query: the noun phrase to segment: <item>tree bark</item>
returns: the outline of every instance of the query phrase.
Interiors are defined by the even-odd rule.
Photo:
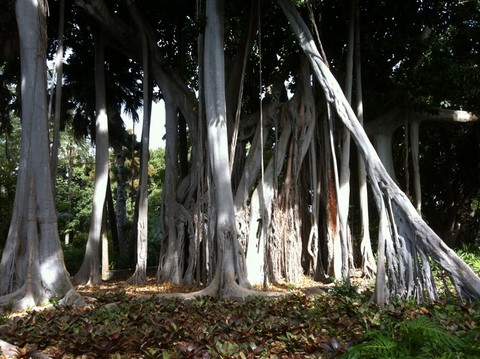
[[[117,179],[116,202],[116,221],[118,240],[119,261],[122,265],[126,265],[128,258],[128,244],[125,235],[126,214],[127,210],[126,206],[127,196],[126,190],[125,161],[125,152],[122,145],[114,145],[114,150],[117,168]]]
[[[95,84],[96,106],[96,149],[95,178],[93,198],[93,206],[89,234],[84,259],[80,268],[73,278],[74,282],[78,284],[93,285],[101,282],[100,273],[100,243],[103,213],[106,196],[108,177],[109,164],[108,147],[108,119],[106,109],[104,54],[105,49],[102,29],[97,29],[95,41]]]
[[[63,298],[60,303],[75,304],[84,304],[83,300],[74,289],[65,266],[59,236],[50,173],[48,139],[48,117],[45,68],[47,39],[46,30],[46,1],[18,0],[16,4],[16,13],[20,39],[20,50],[22,81],[21,89],[22,109],[22,129],[20,162],[18,172],[16,192],[12,219],[0,266],[0,304],[14,300],[14,309],[22,309],[42,304],[54,297]]]
[[[373,277],[376,271],[376,265],[372,250],[370,234],[370,227],[367,185],[367,179],[365,165],[362,157],[358,154],[358,174],[359,196],[361,219],[361,242],[360,246],[362,273],[367,277]],[[357,1],[355,8],[355,67],[356,89],[356,113],[359,121],[363,126],[363,91],[362,86],[361,63],[360,23],[359,8]]]
[[[55,70],[56,74],[55,79],[55,105],[54,124],[51,156],[50,159],[51,175],[53,188],[55,194],[55,187],[58,164],[58,154],[59,146],[61,114],[63,79],[63,60],[64,54],[63,39],[64,29],[65,7],[65,0],[59,0],[59,22],[58,47],[56,55]]]
[[[249,287],[247,278],[243,252],[238,242],[235,221],[235,213],[230,178],[228,151],[228,138],[226,118],[225,85],[223,45],[224,30],[223,25],[223,0],[207,0],[206,5],[207,24],[205,30],[205,51],[204,56],[205,76],[208,80],[205,85],[205,99],[209,157],[213,181],[216,212],[216,221],[217,265],[215,275],[211,287],[217,287],[219,297],[242,296],[246,295],[241,287]]]
[[[382,219],[380,222],[388,222],[388,232],[384,232],[385,227],[380,225],[379,247],[381,251],[389,251],[389,263],[393,270],[387,271],[388,282],[382,279],[377,281],[376,293],[384,293],[374,298],[379,304],[384,304],[392,297],[414,297],[418,300],[435,299],[435,292],[429,277],[430,273],[420,272],[419,268],[428,268],[428,257],[436,261],[449,276],[461,299],[466,300],[475,300],[480,298],[480,278],[433,232],[421,218],[409,200],[387,173],[361,125],[353,112],[336,80],[323,62],[309,31],[294,5],[288,0],[278,0],[302,48],[310,60],[313,70],[323,89],[327,101],[333,105],[339,117],[350,132],[355,141],[359,151],[366,163],[376,204]],[[412,266],[401,272],[399,262],[411,258],[420,264],[413,266],[417,276],[407,279],[416,286],[414,293],[405,293],[398,283],[412,268]],[[413,249],[407,257],[402,254],[406,244]],[[379,251],[377,267],[384,264],[382,260],[384,253]],[[377,277],[383,276],[379,267]],[[381,244],[385,238],[385,249]]]
[[[130,284],[143,284],[147,282],[147,274],[146,276],[147,262],[148,234],[148,173],[149,151],[149,135],[150,131],[152,87],[150,80],[150,68],[149,51],[147,37],[145,32],[133,1],[129,1],[129,8],[133,18],[141,35],[142,43],[143,73],[143,113],[142,136],[141,144],[142,148],[141,155],[139,188],[137,229],[137,260],[134,274],[126,282]]]

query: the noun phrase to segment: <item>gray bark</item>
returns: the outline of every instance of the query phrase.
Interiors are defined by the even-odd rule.
[[[321,85],[327,100],[335,108],[340,119],[349,130],[360,152],[366,163],[376,204],[381,216],[381,223],[387,222],[385,226],[380,225],[379,248],[376,296],[375,300],[381,304],[388,302],[391,297],[400,297],[406,294],[395,290],[399,278],[394,276],[390,273],[382,274],[381,266],[385,263],[382,259],[389,247],[394,249],[397,256],[391,256],[390,260],[398,260],[398,255],[402,253],[402,248],[397,245],[401,240],[407,242],[417,252],[410,255],[415,259],[426,260],[434,259],[449,276],[460,297],[465,300],[475,300],[480,298],[480,278],[427,226],[404,193],[398,187],[388,174],[355,115],[336,80],[323,62],[310,33],[295,7],[289,0],[278,0],[288,19],[294,32],[310,61],[315,74]],[[428,277],[418,271],[420,267],[417,265],[413,267],[417,272],[416,278],[411,278],[417,288],[416,298],[421,299],[434,291]],[[389,281],[384,280],[388,274]]]
[[[367,181],[365,166],[365,164],[360,154],[358,157],[358,176],[359,192],[361,219],[361,242],[360,246],[362,269],[363,274],[368,277],[373,277],[376,271],[376,265],[372,250],[369,226],[369,211],[368,204]],[[356,113],[359,121],[363,126],[363,93],[362,86],[361,63],[360,23],[358,3],[355,8],[355,66],[356,88]]]
[[[117,168],[117,179],[116,202],[116,222],[118,238],[119,256],[119,261],[123,266],[127,262],[128,256],[128,244],[125,235],[126,213],[127,211],[126,206],[127,196],[126,192],[125,159],[125,152],[121,144],[114,146],[114,150]]]
[[[20,0],[16,2],[16,14],[20,40],[20,50],[22,81],[21,89],[22,109],[22,122],[21,151],[12,221],[0,264],[0,303],[4,304],[14,300],[14,309],[22,309],[42,304],[54,297],[61,297],[63,303],[79,304],[84,302],[73,287],[66,270],[59,237],[50,173],[48,139],[48,118],[45,65],[46,61],[46,1]]]
[[[106,109],[105,77],[104,58],[104,36],[101,29],[97,29],[95,43],[95,84],[96,106],[96,147],[95,178],[93,200],[92,214],[85,255],[81,266],[79,270],[72,279],[77,284],[93,285],[101,282],[100,273],[100,244],[102,221],[106,196],[108,177],[109,164],[108,147],[108,119]]]
[[[60,132],[62,93],[63,83],[62,85],[63,73],[63,60],[64,54],[63,39],[64,29],[65,7],[65,0],[59,0],[59,10],[60,18],[59,16],[58,43],[58,47],[56,55],[55,70],[56,74],[55,79],[55,105],[54,124],[51,156],[50,161],[52,184],[55,192],[55,187],[58,164],[58,156]]]
[[[166,119],[166,149],[165,153],[166,159],[166,166],[165,179],[163,189],[162,223],[163,229],[163,240],[158,269],[157,274],[157,281],[161,282],[170,281],[176,284],[181,283],[181,278],[182,274],[179,267],[180,264],[179,259],[180,255],[179,251],[182,247],[183,237],[179,237],[177,232],[175,212],[180,205],[176,202],[177,179],[178,175],[177,148],[177,115],[175,107],[166,99],[165,103]]]
[[[136,8],[133,2],[129,0],[129,10],[140,33],[142,41],[143,73],[143,112],[142,135],[141,144],[142,148],[141,155],[140,172],[139,189],[138,208],[137,229],[136,233],[137,237],[137,260],[134,274],[126,281],[130,284],[143,284],[147,282],[147,276],[146,272],[147,268],[148,230],[148,173],[149,151],[149,140],[151,113],[151,95],[150,66],[148,42],[146,34]]]
[[[204,60],[205,76],[208,80],[205,84],[205,104],[207,127],[209,158],[212,173],[214,193],[214,200],[216,211],[216,228],[215,232],[217,247],[217,261],[215,275],[211,287],[217,288],[219,297],[243,296],[244,292],[241,288],[249,286],[247,279],[243,252],[238,241],[235,220],[235,213],[230,178],[228,150],[228,139],[226,117],[225,84],[223,46],[224,29],[223,24],[223,0],[207,0],[206,5],[207,24],[205,30],[205,45]]]

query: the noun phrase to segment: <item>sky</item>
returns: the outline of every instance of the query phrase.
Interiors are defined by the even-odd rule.
[[[152,105],[152,112],[150,130],[150,138],[149,147],[150,149],[165,148],[165,141],[163,137],[165,136],[165,109],[163,99],[157,103],[153,102]],[[139,122],[135,124],[134,130],[137,140],[141,140],[142,129],[143,111],[140,109],[138,112]],[[125,114],[122,115],[127,131],[133,129],[133,123],[130,117]]]

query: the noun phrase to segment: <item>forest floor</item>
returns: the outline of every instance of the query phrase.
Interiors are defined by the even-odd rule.
[[[3,312],[0,316],[0,339],[20,347],[16,357],[27,358],[35,354],[39,357],[64,358],[341,358],[443,357],[447,358],[480,357],[480,304],[462,304],[452,300],[420,306],[412,303],[397,303],[381,308],[368,302],[371,282],[354,277],[351,287],[341,284],[323,284],[306,279],[298,285],[278,284],[268,289],[286,294],[277,298],[253,297],[241,302],[202,297],[192,300],[184,300],[177,298],[160,298],[155,294],[195,291],[201,287],[186,287],[155,283],[154,273],[150,273],[147,284],[135,286],[125,284],[128,273],[94,287],[79,287],[78,291],[88,300],[86,307],[62,307],[53,301],[48,308],[30,310],[22,313]]]

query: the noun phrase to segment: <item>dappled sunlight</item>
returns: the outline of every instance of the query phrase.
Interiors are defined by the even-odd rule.
[[[125,295],[132,298],[159,294],[164,293],[187,293],[202,289],[205,286],[197,285],[191,285],[187,286],[168,283],[162,283],[160,284],[156,282],[155,275],[150,274],[147,278],[147,283],[139,285],[131,285],[126,282],[124,276],[104,282],[100,284],[89,286],[77,286],[77,291],[82,295],[87,297],[98,296],[106,296]]]
[[[48,288],[53,288],[58,281],[59,277],[59,273],[58,256],[53,255],[43,261],[40,265],[40,275],[43,282],[47,283]]]

